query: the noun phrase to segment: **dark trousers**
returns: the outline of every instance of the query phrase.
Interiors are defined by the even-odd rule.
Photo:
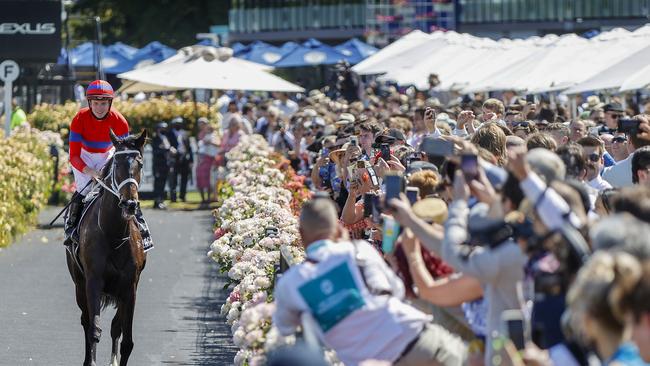
[[[180,175],[180,189],[179,196],[181,200],[185,199],[188,180],[190,173],[190,165],[189,161],[180,161],[175,164],[172,168],[169,178],[169,186],[171,199],[175,202],[177,195],[176,193],[178,184],[179,177]]]
[[[169,173],[169,168],[166,163],[163,165],[154,165],[153,174],[154,172],[154,199],[155,203],[160,203],[164,201],[165,197],[165,187],[168,179]]]

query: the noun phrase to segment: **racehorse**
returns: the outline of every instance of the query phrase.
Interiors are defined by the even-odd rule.
[[[85,353],[84,366],[96,366],[96,349],[101,333],[99,325],[100,311],[110,305],[118,308],[111,325],[112,349],[111,366],[118,366],[118,348],[120,352],[119,365],[126,366],[134,345],[132,334],[132,328],[138,281],[146,262],[146,254],[143,249],[142,238],[134,215],[139,208],[138,190],[143,162],[143,147],[147,136],[146,129],[139,134],[119,139],[111,130],[110,137],[115,149],[115,153],[102,170],[101,178],[97,181],[102,187],[94,201],[89,204],[79,223],[79,247],[77,256],[71,251],[66,251],[68,268],[75,285],[77,303],[81,311],[81,322],[85,335]]]

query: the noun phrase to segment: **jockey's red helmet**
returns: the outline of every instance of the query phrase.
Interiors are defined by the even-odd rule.
[[[86,95],[86,99],[114,99],[114,92],[112,87],[107,81],[103,80],[95,80],[87,86]]]

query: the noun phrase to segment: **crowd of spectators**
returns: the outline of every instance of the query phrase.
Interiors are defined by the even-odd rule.
[[[521,364],[542,365],[643,365],[650,360],[650,213],[650,106],[614,99],[605,104],[592,95],[574,111],[560,101],[532,100],[508,91],[498,98],[484,98],[482,94],[453,98],[445,105],[426,93],[370,84],[359,101],[349,103],[316,89],[295,99],[281,92],[267,101],[233,97],[224,107],[225,150],[236,144],[239,134],[254,133],[263,135],[275,151],[286,156],[317,196],[304,206],[300,219],[300,230],[308,259],[285,274],[276,285],[277,312],[273,321],[283,333],[293,333],[300,324],[302,314],[309,314],[316,323],[322,344],[335,350],[346,366],[380,361],[399,365]]]

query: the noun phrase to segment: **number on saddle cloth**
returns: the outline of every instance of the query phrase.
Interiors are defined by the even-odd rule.
[[[314,317],[324,332],[329,330],[353,312],[365,305],[365,301],[351,271],[348,261],[345,261],[316,278],[305,283],[299,288],[299,292],[311,310]]]

